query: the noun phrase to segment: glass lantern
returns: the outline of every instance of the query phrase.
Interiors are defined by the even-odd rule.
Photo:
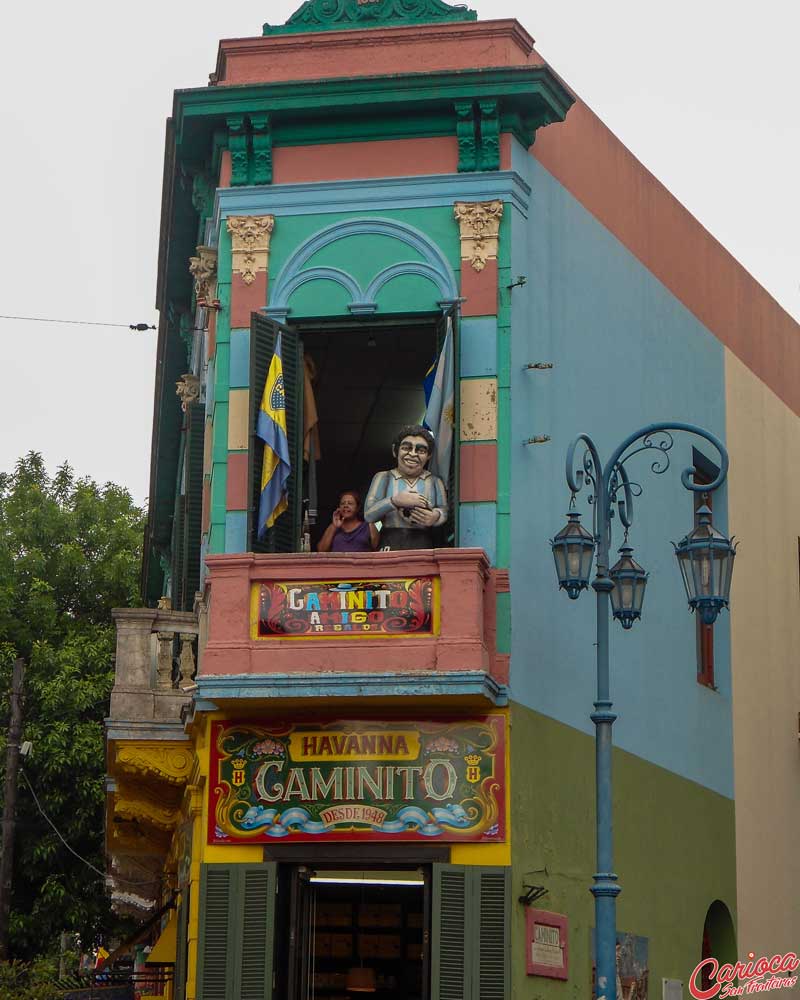
[[[619,550],[621,559],[609,570],[609,577],[613,582],[614,586],[610,593],[613,615],[626,630],[630,629],[635,621],[640,620],[648,573],[632,558],[633,548],[625,543]]]
[[[559,583],[559,589],[565,589],[570,599],[576,599],[584,589],[588,588],[595,546],[594,537],[580,524],[580,514],[576,512],[569,512],[567,525],[551,540],[551,544]]]
[[[704,504],[697,512],[699,524],[675,546],[675,550],[691,610],[697,610],[706,625],[714,624],[720,610],[729,606],[730,589],[736,548],[732,541],[714,527],[711,521],[711,510]]]

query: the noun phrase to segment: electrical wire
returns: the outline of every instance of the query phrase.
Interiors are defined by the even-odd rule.
[[[109,876],[75,851],[65,839],[43,808],[24,770],[20,767],[19,772],[31,794],[39,812],[55,833],[58,838],[68,851],[105,881]],[[146,881],[133,881],[113,874],[114,879],[129,885],[140,886],[153,885],[160,881],[158,878]]]
[[[149,325],[145,323],[129,324],[74,320],[59,318],[48,318],[21,316],[0,315],[0,319],[22,321],[94,326],[124,328],[140,332],[157,329],[156,325]]]

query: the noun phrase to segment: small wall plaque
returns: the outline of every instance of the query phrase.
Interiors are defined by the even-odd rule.
[[[529,908],[526,912],[526,973],[530,975],[566,980],[568,976],[568,919],[565,915]]]

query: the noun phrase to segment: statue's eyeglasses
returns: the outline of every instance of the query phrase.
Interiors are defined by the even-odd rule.
[[[429,453],[429,449],[427,445],[421,444],[412,444],[404,442],[399,445],[399,451],[406,453],[410,453],[425,454]]]

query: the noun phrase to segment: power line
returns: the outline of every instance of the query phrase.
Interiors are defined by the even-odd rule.
[[[124,328],[140,332],[157,329],[156,325],[149,325],[145,323],[129,324],[111,323],[92,321],[73,320],[60,318],[48,318],[21,316],[0,315],[0,319],[19,321],[23,321],[79,325]]]
[[[53,830],[58,838],[68,851],[105,881],[108,875],[77,853],[65,839],[43,808],[36,794],[23,769],[21,767],[19,772],[31,794],[39,812]],[[148,881],[133,881],[114,874],[113,878],[128,885],[152,885],[158,882],[158,877]]]

